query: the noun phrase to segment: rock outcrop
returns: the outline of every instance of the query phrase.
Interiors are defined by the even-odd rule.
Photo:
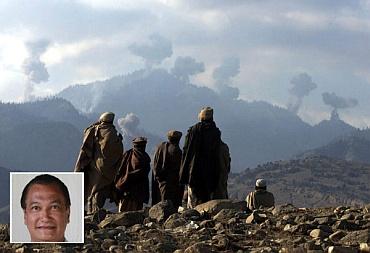
[[[241,204],[223,200],[213,200],[195,208],[173,213],[164,210],[171,207],[166,203],[161,203],[151,211],[147,208],[142,211],[122,213],[109,213],[89,216],[85,218],[85,244],[9,244],[9,225],[0,225],[0,248],[9,252],[135,252],[200,252],[279,252],[283,253],[294,252],[330,252],[334,253],[351,252],[369,252],[370,240],[370,218],[369,205],[354,207],[344,206],[321,208],[297,208],[291,205],[281,205],[274,208],[251,211],[240,208]],[[101,222],[96,217],[104,218]],[[156,208],[156,215],[152,214]]]

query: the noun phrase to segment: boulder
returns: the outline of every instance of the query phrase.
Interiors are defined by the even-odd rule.
[[[150,218],[155,220],[158,222],[163,222],[171,215],[177,212],[176,208],[173,205],[172,201],[168,200],[164,200],[166,201],[162,201],[153,206],[149,209],[149,216]]]
[[[234,218],[234,217],[237,212],[237,210],[231,209],[222,209],[221,211],[216,214],[213,218],[213,220],[220,222],[227,222],[229,219]]]
[[[347,234],[343,231],[339,230],[335,232],[330,235],[329,238],[330,239],[335,242],[338,241],[346,235]]]
[[[328,237],[329,235],[328,233],[320,229],[315,229],[310,232],[310,236],[315,239],[318,238],[322,239]]]
[[[185,253],[210,253],[215,252],[211,246],[207,244],[202,242],[198,242],[187,248],[186,249],[184,252]]]
[[[252,224],[256,223],[259,224],[263,222],[267,219],[267,215],[257,210],[255,210],[250,216],[248,216],[247,220],[246,218],[246,223],[248,224]]]
[[[213,216],[219,212],[223,209],[233,209],[239,211],[244,208],[246,211],[246,205],[244,201],[244,207],[241,203],[243,202],[235,202],[235,203],[230,200],[226,199],[221,199],[219,200],[212,200],[205,203],[199,205],[194,208],[196,210],[200,213],[206,212]]]
[[[356,253],[359,251],[355,248],[351,247],[333,246],[330,246],[328,249],[328,253]]]
[[[360,243],[369,243],[370,241],[370,232],[369,228],[364,230],[350,232],[339,241],[340,243],[348,245],[356,245]]]
[[[183,217],[182,219],[178,213],[174,213],[176,214],[173,214],[165,221],[164,226],[167,229],[173,229],[177,227],[184,226],[187,222]]]
[[[132,226],[136,224],[142,224],[144,220],[144,216],[143,211],[130,211],[128,212],[124,212],[116,214],[107,215],[107,216],[99,225],[100,228],[103,228],[111,226],[125,226],[127,227]]]
[[[185,219],[198,220],[201,216],[201,215],[197,210],[193,209],[188,209],[186,210],[181,213],[181,217]]]

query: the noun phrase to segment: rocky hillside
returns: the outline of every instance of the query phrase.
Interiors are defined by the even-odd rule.
[[[322,155],[338,159],[349,161],[354,161],[366,163],[370,164],[370,129],[363,130],[358,130],[346,135],[336,138],[328,144],[313,150],[307,151],[297,156],[301,158],[304,157],[314,155]]]
[[[301,159],[272,162],[261,165],[254,169],[249,169],[239,174],[234,174],[230,176],[229,183],[229,193],[231,198],[236,199],[244,199],[249,191],[253,190],[256,178],[263,178],[267,180],[268,184],[268,190],[274,193],[275,197],[277,203],[291,203],[299,207],[320,207],[342,205],[352,205],[370,203],[370,165],[359,163],[340,160],[323,156],[309,156]]]
[[[9,227],[3,224],[0,228],[0,249],[9,252],[145,252],[182,253],[235,252],[239,253],[248,252],[279,252],[283,253],[296,252],[364,253],[369,252],[370,240],[370,206],[353,207],[313,208],[297,208],[292,205],[280,205],[267,210],[247,211],[243,202],[235,203],[225,200],[214,200],[198,206],[194,209],[190,209],[177,212],[169,202],[161,202],[151,208],[141,211],[118,213],[108,213],[103,210],[91,216],[85,216],[85,244],[9,244]]]

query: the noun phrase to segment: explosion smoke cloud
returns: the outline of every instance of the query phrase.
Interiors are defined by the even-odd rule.
[[[181,80],[185,82],[189,82],[189,77],[196,74],[201,73],[205,71],[204,63],[200,62],[195,62],[197,61],[193,58],[188,56],[186,57],[181,57],[181,56],[176,59],[174,66],[171,70],[172,74],[177,77]]]
[[[40,60],[41,55],[45,52],[49,44],[48,40],[40,40],[38,41],[26,43],[26,46],[29,53],[29,57],[24,60],[22,67],[23,72],[26,76],[26,84],[24,92],[24,100],[30,100],[34,97],[33,92],[34,88],[34,84],[38,84],[42,82],[47,82],[49,78],[49,74],[44,63]]]
[[[145,61],[146,66],[149,70],[155,64],[159,64],[166,58],[171,56],[173,52],[172,49],[172,45],[171,41],[170,41],[158,34],[153,34],[149,37],[150,43],[140,45],[136,43],[132,44],[129,48],[130,52],[137,56],[142,57]]]
[[[231,57],[223,60],[222,64],[214,70],[213,75],[213,77],[215,81],[215,85],[220,94],[221,95],[227,98],[229,98],[233,99],[238,97],[239,95],[239,89],[235,87],[231,87],[230,85],[232,81],[231,78],[235,77],[236,76],[240,73],[240,62],[239,58],[235,57]]]
[[[333,92],[332,93],[324,92],[326,93],[322,93],[322,97],[325,104],[331,106],[336,110],[338,109],[342,109],[354,107],[358,105],[358,100],[353,98],[345,98],[338,96]]]
[[[303,99],[306,95],[307,97],[311,91],[317,88],[317,84],[313,82],[311,76],[310,76],[306,73],[302,73],[298,75],[292,78],[293,79],[289,82],[294,85],[293,86],[289,91],[292,97],[291,96],[291,101],[288,105],[288,110],[294,113],[297,113],[302,104]]]

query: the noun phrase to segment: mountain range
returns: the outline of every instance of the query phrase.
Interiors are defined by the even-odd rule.
[[[197,86],[179,79],[175,76],[163,69],[155,69],[150,71],[146,70],[140,70],[124,76],[119,76],[103,81],[99,81],[82,85],[71,86],[60,92],[57,96],[69,100],[79,111],[98,114],[104,111],[114,111],[118,117],[124,117],[131,112],[140,119],[140,126],[147,131],[163,138],[169,129],[176,129],[186,133],[188,127],[197,122],[197,114],[203,106],[210,106],[214,108],[214,119],[221,131],[223,140],[228,144],[231,151],[233,171],[241,171],[248,167],[253,167],[265,162],[283,159],[287,159],[296,154],[325,145],[337,137],[351,132],[356,129],[333,115],[330,120],[326,120],[314,126],[305,123],[295,114],[282,107],[274,106],[266,102],[260,101],[250,102],[223,95],[209,88]]]
[[[369,202],[368,189],[365,183],[370,181],[368,169],[364,163],[360,165],[356,162],[370,163],[370,129],[358,130],[340,119],[337,113],[333,113],[330,119],[325,120],[314,126],[307,124],[296,115],[286,109],[261,101],[250,102],[222,95],[209,88],[197,86],[181,80],[164,70],[138,71],[128,75],[82,85],[74,85],[60,92],[56,97],[24,103],[0,103],[0,182],[9,190],[9,171],[72,171],[81,145],[84,129],[96,120],[103,111],[112,111],[116,113],[115,127],[126,137],[124,144],[128,150],[133,133],[149,137],[148,152],[151,156],[155,146],[162,140],[169,129],[177,129],[186,134],[187,128],[197,122],[197,114],[202,106],[212,106],[214,110],[214,118],[222,133],[222,138],[229,146],[232,159],[232,174],[230,178],[230,193],[233,198],[244,199],[246,193],[252,189],[255,178],[261,176],[279,184],[271,183],[271,189],[279,196],[277,200],[281,202],[292,202],[300,206],[310,206],[332,204],[348,204]],[[0,195],[0,216],[9,211],[8,191],[4,191]],[[135,119],[129,124],[121,124],[122,119]],[[307,196],[292,199],[288,193],[296,193],[300,196]]]
[[[73,170],[75,161],[82,139],[82,131],[83,127],[89,124],[89,119],[79,113],[68,101],[58,98],[52,98],[47,100],[18,104],[9,104],[0,103],[0,166],[13,170],[30,171],[69,171]]]
[[[370,129],[364,129],[351,132],[350,133],[336,138],[327,144],[318,148],[304,152],[296,156],[300,158],[313,155],[322,155],[338,159],[349,161],[356,161],[370,164]]]

